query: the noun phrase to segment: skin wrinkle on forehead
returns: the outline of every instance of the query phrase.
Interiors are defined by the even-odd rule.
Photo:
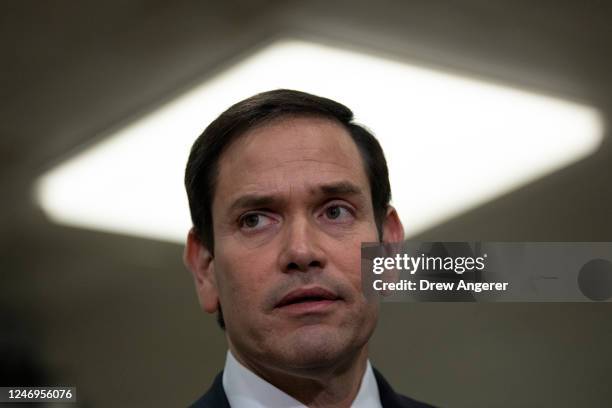
[[[239,150],[247,152],[244,160],[245,166],[241,171],[246,175],[252,174],[256,172],[264,172],[281,168],[294,167],[300,168],[306,163],[317,163],[324,165],[346,169],[353,171],[357,171],[357,166],[354,165],[353,162],[348,160],[346,165],[340,162],[328,160],[324,157],[327,151],[321,149],[305,149],[301,150],[293,149],[285,149],[288,157],[281,160],[271,160],[263,163],[259,161],[253,163],[248,153],[250,147],[248,145],[240,149],[243,146],[236,146],[235,150]],[[290,156],[301,155],[309,150],[312,150],[312,158],[305,158],[295,159]],[[259,137],[266,137],[262,135],[249,135],[244,137],[255,140]],[[343,156],[348,159],[347,154],[346,156],[339,145],[336,150],[341,150]],[[230,149],[224,154],[231,154]]]
[[[267,125],[252,129],[231,144],[220,160],[218,185],[215,201],[223,196],[223,201],[230,202],[243,195],[254,194],[277,196],[288,199],[298,190],[317,190],[319,182],[327,184],[339,175],[343,180],[347,173],[355,176],[351,182],[367,186],[367,191],[363,191],[364,199],[371,196],[369,183],[365,174],[362,161],[353,159],[361,156],[353,140],[342,126],[326,118],[305,118],[299,117],[280,119]],[[320,164],[316,173],[310,174],[308,179],[301,180],[300,184],[286,185],[286,180],[295,173],[301,173],[313,163]],[[270,137],[280,130],[299,145],[291,145],[285,148],[278,149],[276,145],[269,146],[265,144],[271,144]],[[325,139],[332,146],[311,147],[310,138],[329,132],[338,132],[339,129],[346,137],[336,137]],[[243,182],[238,189],[223,182],[231,172]],[[261,151],[273,150],[266,161],[261,160]],[[228,158],[241,156],[240,162],[234,162]],[[314,128],[302,126],[304,119]],[[224,213],[229,212],[229,208],[223,208]],[[280,151],[282,159],[278,158]]]
[[[245,187],[251,185],[255,187],[265,184],[265,182],[282,181],[286,178],[283,176],[302,171],[305,163],[320,163],[319,172],[315,175],[324,180],[328,180],[328,175],[333,175],[337,173],[341,173],[341,169],[347,169],[355,172],[359,170],[351,166],[344,166],[334,163],[328,162],[321,160],[304,160],[296,161],[288,160],[282,163],[258,166],[261,168],[254,166],[250,168],[233,168],[233,171],[237,171],[245,182]],[[283,175],[278,173],[284,173]]]
[[[350,153],[358,152],[357,147],[350,137],[347,130],[341,125],[330,119],[322,117],[296,116],[283,116],[268,123],[263,124],[249,130],[230,145],[226,154],[231,150],[242,147],[243,152],[248,152],[254,143],[260,144],[266,142],[266,136],[279,130],[284,131],[292,137],[300,136],[302,138],[298,142],[298,146],[284,148],[288,153],[293,151],[300,154],[311,151],[315,154],[312,160],[320,160],[319,155],[321,148],[309,148],[309,136],[316,136],[316,134],[324,133],[331,128],[332,131],[341,130],[348,138],[336,138],[328,139],[328,141],[334,143],[334,153],[342,155],[349,163],[352,162]],[[301,125],[305,119],[308,121],[309,127],[305,128]],[[274,146],[275,150],[280,146]]]
[[[337,182],[331,182],[327,184],[315,185],[304,183],[304,189],[307,195],[311,197],[341,196],[346,197],[351,197],[351,201],[356,200],[361,204],[364,199],[362,189],[350,182],[342,180]],[[267,206],[271,203],[289,201],[282,197],[282,192],[278,194],[281,198],[276,197],[276,190],[272,188],[272,194],[259,194],[255,184],[245,187],[246,194],[241,192],[236,194],[228,200],[231,204],[227,207],[229,213],[235,210],[250,207]],[[291,197],[294,189],[293,185],[289,185],[289,190],[288,197]]]

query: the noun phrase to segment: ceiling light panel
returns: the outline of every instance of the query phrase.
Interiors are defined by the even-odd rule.
[[[183,182],[184,170],[190,146],[207,125],[226,108],[236,102],[259,92],[280,88],[295,89],[335,99],[353,109],[358,122],[373,130],[383,147],[389,164],[394,206],[398,209],[408,237],[587,156],[596,150],[603,137],[602,119],[594,108],[547,96],[333,47],[301,41],[287,40],[276,42],[118,131],[113,135],[61,164],[41,177],[36,184],[36,197],[49,218],[62,224],[183,243],[191,224]]]

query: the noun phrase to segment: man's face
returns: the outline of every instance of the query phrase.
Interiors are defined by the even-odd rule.
[[[212,266],[215,290],[222,308],[230,347],[243,363],[285,370],[323,367],[341,359],[353,357],[364,348],[376,325],[378,310],[377,303],[367,302],[361,291],[360,242],[379,240],[374,218],[369,184],[357,146],[342,126],[324,118],[306,117],[283,118],[251,130],[234,142],[223,154],[219,162],[216,189],[212,208],[215,250]]]

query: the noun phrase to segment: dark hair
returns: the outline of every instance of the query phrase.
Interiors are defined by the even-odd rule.
[[[187,163],[185,175],[185,183],[193,225],[200,242],[214,255],[214,235],[212,217],[212,204],[215,192],[219,160],[225,150],[235,140],[250,129],[283,116],[315,116],[327,118],[340,124],[346,129],[357,146],[364,164],[364,168],[370,184],[372,204],[380,240],[382,236],[382,228],[391,196],[387,165],[382,149],[374,136],[365,128],[353,122],[353,112],[345,106],[333,100],[294,90],[279,89],[258,94],[234,104],[211,123],[197,139],[192,147]],[[219,324],[223,327],[222,315],[218,314]]]

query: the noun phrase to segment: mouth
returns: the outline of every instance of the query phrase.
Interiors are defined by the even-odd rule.
[[[333,292],[320,287],[314,287],[312,288],[303,288],[292,291],[282,298],[275,307],[284,310],[296,313],[308,313],[322,311],[336,304],[341,298]]]

